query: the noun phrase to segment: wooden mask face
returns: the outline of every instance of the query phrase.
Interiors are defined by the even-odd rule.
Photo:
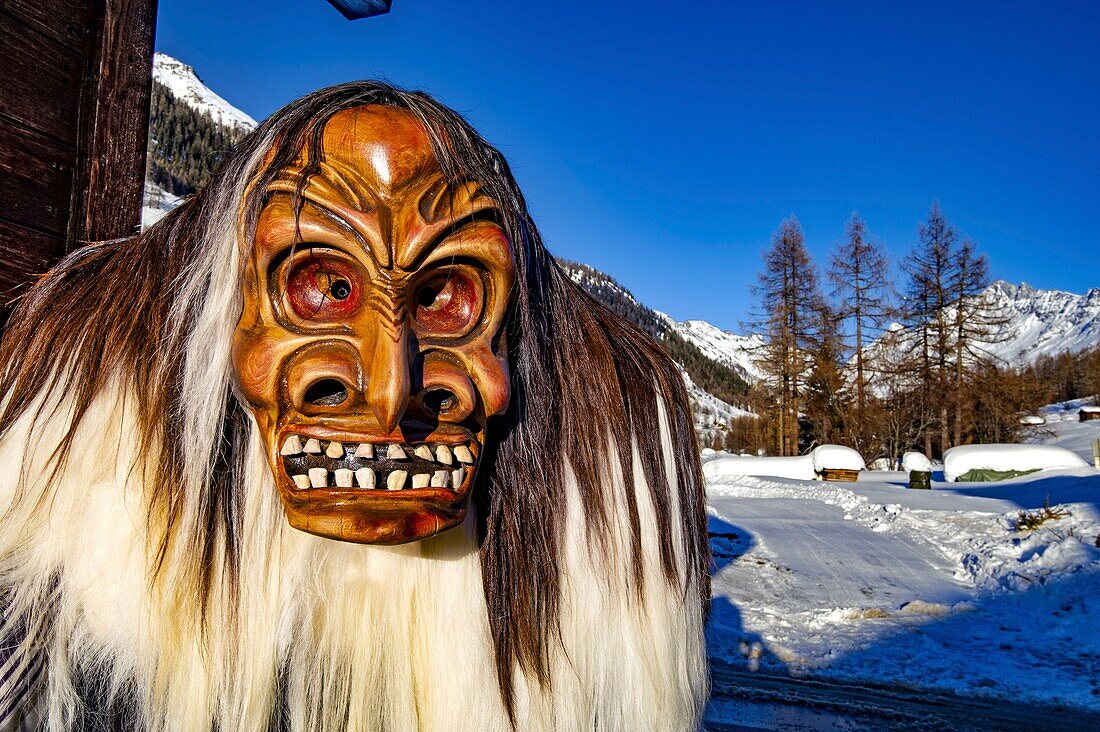
[[[302,191],[301,213],[296,217],[293,196],[306,162],[302,159],[281,171],[266,193],[245,278],[243,312],[235,333],[233,357],[238,386],[255,414],[287,518],[294,528],[329,538],[360,543],[398,544],[429,537],[463,521],[492,416],[505,412],[511,397],[504,325],[514,278],[514,263],[496,202],[483,193],[475,180],[449,186],[435,159],[424,127],[410,112],[378,105],[341,111],[326,124],[321,141],[325,159]]]

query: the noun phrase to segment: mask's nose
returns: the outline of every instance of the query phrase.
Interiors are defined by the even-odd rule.
[[[409,335],[406,327],[398,326],[394,332],[381,328],[368,349],[364,352],[362,362],[366,386],[364,395],[367,406],[384,432],[392,432],[400,422],[408,406],[411,386],[409,343]]]

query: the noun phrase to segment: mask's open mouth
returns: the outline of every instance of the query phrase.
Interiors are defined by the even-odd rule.
[[[359,492],[408,492],[410,498],[422,489],[437,493],[441,489],[463,494],[472,480],[480,447],[475,439],[456,444],[432,443],[343,442],[323,439],[297,434],[284,435],[280,451],[283,469],[297,492],[343,490]]]

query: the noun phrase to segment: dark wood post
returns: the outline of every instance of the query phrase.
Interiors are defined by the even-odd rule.
[[[128,236],[139,230],[145,171],[157,0],[94,0],[89,7],[89,41],[85,58],[84,81],[81,92],[80,135],[66,248],[72,249],[87,242]]]
[[[0,0],[0,323],[11,299],[67,252],[87,241],[120,237],[136,232],[140,222],[157,0]]]

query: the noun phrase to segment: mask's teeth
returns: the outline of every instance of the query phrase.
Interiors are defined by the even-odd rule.
[[[328,470],[324,468],[312,468],[308,470],[310,484],[314,488],[323,488],[328,486]]]
[[[374,471],[369,468],[359,468],[354,474],[359,487],[363,489],[374,489],[376,485],[376,476]]]
[[[454,448],[454,454],[460,463],[473,464],[474,462],[474,458],[469,448],[464,445],[459,445]]]
[[[389,475],[387,479],[387,486],[388,490],[401,490],[404,486],[407,476],[407,472],[402,470],[394,470]]]
[[[438,462],[449,466],[453,464],[451,449],[445,445],[440,445],[436,447],[435,457]]]
[[[329,443],[325,453],[329,458],[338,459],[344,457],[344,448],[342,443],[334,440]]]
[[[456,490],[462,486],[465,476],[465,468],[460,468],[452,472],[452,487]]]
[[[304,474],[298,474],[291,477],[298,489],[303,490],[310,488],[310,480],[308,476]]]
[[[356,457],[374,459],[374,446],[369,443],[360,443],[356,449],[354,455]]]
[[[426,488],[429,486],[430,478],[429,474],[425,473],[413,475],[412,486],[414,489],[419,488]]]
[[[320,454],[322,451],[319,440],[310,437],[305,444],[304,448],[304,452],[312,454]]]
[[[450,474],[448,470],[437,470],[432,475],[430,483],[431,487],[448,487],[448,481]]]
[[[350,469],[342,468],[336,470],[334,473],[335,482],[337,487],[346,488],[352,487],[353,481],[353,473]]]
[[[430,448],[426,445],[420,445],[415,448],[414,453],[416,456],[428,461],[433,461],[433,455]]]
[[[407,455],[400,445],[394,444],[390,444],[387,451],[387,458],[392,459],[406,459]]]
[[[296,435],[291,435],[285,440],[280,453],[283,456],[289,456],[301,453],[303,448],[300,438]]]

